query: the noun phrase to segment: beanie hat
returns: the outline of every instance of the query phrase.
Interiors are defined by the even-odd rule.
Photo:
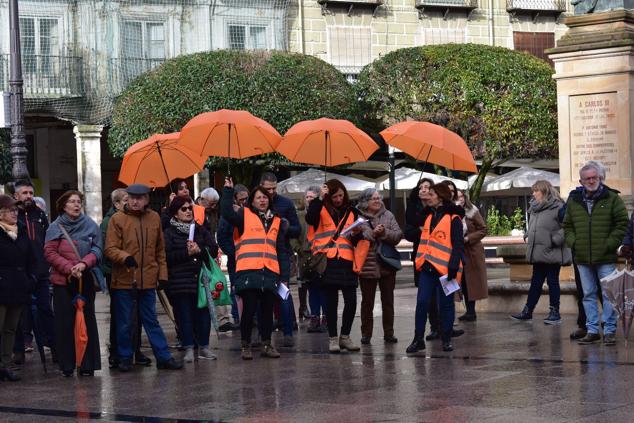
[[[0,195],[0,209],[7,209],[11,208],[15,206],[17,202],[14,199],[14,198],[8,195]]]

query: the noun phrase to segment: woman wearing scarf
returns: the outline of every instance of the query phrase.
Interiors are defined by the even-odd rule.
[[[67,191],[55,202],[59,217],[52,223],[47,231],[44,248],[45,258],[51,266],[51,281],[54,287],[53,300],[55,312],[55,331],[60,369],[66,377],[71,376],[76,366],[74,330],[76,309],[73,301],[78,294],[85,299],[84,311],[88,340],[86,348],[79,372],[81,376],[93,376],[95,370],[101,370],[99,342],[95,310],[95,286],[99,284],[95,279],[91,270],[98,265],[102,257],[102,241],[100,229],[94,221],[82,213],[83,194],[77,191]],[[79,283],[82,279],[82,289],[79,293]],[[68,237],[72,240],[73,245],[69,244]]]
[[[22,309],[31,302],[31,293],[34,282],[26,269],[36,269],[36,260],[25,228],[18,225],[18,211],[15,200],[7,195],[0,195],[0,380],[18,381],[20,377],[11,369],[11,354]]]
[[[527,321],[532,320],[532,313],[540,298],[544,281],[548,283],[550,302],[550,313],[544,321],[545,324],[557,324],[561,322],[559,311],[560,297],[559,275],[561,266],[570,264],[572,259],[570,250],[565,246],[564,231],[559,219],[559,211],[564,203],[556,189],[547,181],[538,181],[532,186],[533,198],[530,203],[529,214],[528,231],[525,237],[528,243],[526,256],[527,262],[533,265],[533,272],[526,304],[522,312],[511,316],[514,320]]]
[[[194,361],[194,346],[198,345],[198,358],[213,360],[217,358],[209,348],[209,342],[211,326],[211,319],[207,307],[198,308],[198,278],[204,261],[209,267],[209,259],[217,258],[218,248],[210,232],[204,227],[194,222],[193,209],[193,201],[188,197],[176,196],[167,209],[171,218],[169,227],[164,230],[165,248],[168,267],[168,282],[166,291],[174,310],[178,325],[181,344],[185,351],[184,361],[190,363]],[[190,226],[195,223],[194,240],[189,240]]]

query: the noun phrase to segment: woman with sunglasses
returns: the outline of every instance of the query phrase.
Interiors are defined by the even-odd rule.
[[[164,231],[165,246],[168,269],[168,281],[166,292],[173,307],[178,326],[181,343],[185,350],[184,362],[191,363],[194,359],[194,347],[198,346],[198,358],[214,360],[216,356],[209,348],[211,321],[208,308],[198,308],[198,279],[203,263],[210,265],[210,260],[216,258],[218,253],[218,247],[211,233],[204,227],[194,221],[192,198],[181,196],[176,196],[169,205],[168,212],[170,219],[169,225]],[[194,239],[189,241],[190,227],[194,225]]]
[[[31,300],[31,278],[26,269],[35,269],[35,260],[25,228],[18,225],[18,211],[14,199],[7,195],[0,195],[0,380],[19,381],[20,377],[11,369],[11,355],[21,312],[25,305],[29,304]]]

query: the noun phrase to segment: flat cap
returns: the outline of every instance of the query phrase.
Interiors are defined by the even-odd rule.
[[[127,193],[133,195],[144,195],[149,194],[150,190],[151,189],[147,186],[143,184],[132,184],[127,187],[126,190]]]

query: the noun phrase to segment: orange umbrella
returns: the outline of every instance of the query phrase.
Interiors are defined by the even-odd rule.
[[[181,140],[182,144],[204,157],[222,157],[240,159],[267,153],[274,152],[281,139],[280,135],[275,128],[265,121],[246,111],[241,111],[223,109],[213,112],[208,112],[200,114],[191,119],[181,130]]]
[[[87,300],[81,294],[82,292],[83,278],[80,277],[78,285],[78,293],[73,300],[76,309],[74,329],[75,355],[77,368],[80,368],[86,349],[88,340],[87,330],[84,313],[84,306]]]
[[[278,147],[277,151],[285,156],[291,161],[325,166],[329,167],[344,164],[365,161],[378,149],[378,145],[369,136],[347,120],[337,120],[325,118],[315,120],[303,121],[296,124],[287,131]]]
[[[179,140],[180,133],[176,132],[168,134],[155,134],[145,140],[132,145],[125,153],[119,175],[119,181],[127,185],[139,183],[154,187],[163,187],[170,183],[175,178],[187,178],[203,169],[206,159],[198,154],[183,146]]]
[[[380,132],[382,136],[388,144],[419,160],[436,164],[449,169],[477,173],[477,167],[469,148],[464,140],[457,134],[441,126],[426,122],[406,121],[394,125]]]

